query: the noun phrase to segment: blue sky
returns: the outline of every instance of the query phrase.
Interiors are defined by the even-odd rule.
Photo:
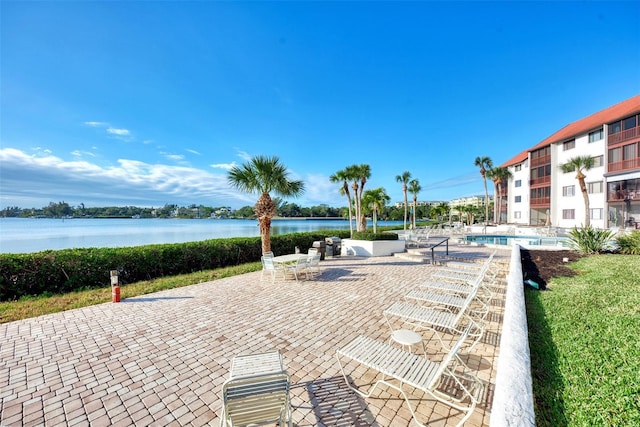
[[[408,170],[422,185],[419,200],[443,200],[484,193],[481,177],[473,163],[476,156],[487,155],[498,165],[570,123],[640,93],[640,2],[441,2],[281,2],[143,1],[41,2],[1,1],[0,9],[0,206],[41,207],[61,200],[75,206],[161,206],[168,203],[240,207],[253,204],[257,197],[231,191],[226,180],[228,168],[257,155],[278,156],[293,178],[305,181],[305,196],[289,200],[304,206],[323,204],[343,207],[346,202],[328,176],[351,164],[368,163],[373,174],[366,188],[384,187],[394,203],[402,200],[401,186],[394,178]]]

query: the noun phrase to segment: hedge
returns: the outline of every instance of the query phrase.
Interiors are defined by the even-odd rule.
[[[260,261],[261,252],[261,242],[259,237],[244,237],[242,238],[227,238],[175,244],[162,244],[116,248],[85,248],[46,251],[26,254],[0,254],[0,301],[16,300],[24,296],[35,296],[49,293],[54,294],[93,288],[110,287],[110,270],[117,270],[119,284],[123,285],[139,281]],[[349,237],[349,230],[331,230],[270,236],[272,251],[276,254],[293,253],[296,246],[304,252],[313,245],[314,241],[323,240],[328,236]]]

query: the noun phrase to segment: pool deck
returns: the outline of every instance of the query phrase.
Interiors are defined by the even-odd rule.
[[[0,325],[0,426],[63,425],[120,426],[193,426],[218,425],[221,408],[221,386],[228,376],[233,356],[280,350],[292,381],[293,424],[299,426],[404,426],[415,425],[405,403],[396,391],[381,386],[371,398],[361,398],[346,387],[335,357],[335,351],[360,334],[387,342],[391,332],[382,315],[384,309],[430,277],[438,266],[391,257],[335,257],[321,262],[321,275],[312,281],[260,281],[260,272],[251,273],[123,300]],[[505,282],[501,280],[487,320],[487,331],[466,361],[485,384],[482,400],[465,426],[488,426],[496,374],[496,364],[501,332]],[[453,426],[462,418],[459,412],[425,397],[418,405],[417,413],[421,420],[435,426]],[[452,244],[450,255],[485,257],[495,249]],[[423,334],[429,358],[439,360],[445,353],[429,331]],[[371,382],[373,371],[359,368],[350,374],[360,384]],[[510,248],[498,249],[497,258],[506,263],[510,255]]]

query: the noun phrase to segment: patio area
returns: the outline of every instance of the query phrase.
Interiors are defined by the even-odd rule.
[[[124,300],[117,304],[109,303],[0,325],[0,424],[4,426],[33,425],[86,425],[99,426],[162,425],[189,426],[218,425],[222,405],[220,395],[234,356],[278,350],[282,353],[285,366],[291,376],[291,395],[293,424],[299,426],[347,425],[368,426],[414,426],[409,410],[399,394],[384,387],[369,398],[361,398],[347,388],[335,357],[336,350],[361,334],[387,343],[391,332],[383,317],[383,310],[433,275],[438,266],[392,257],[349,257],[327,258],[320,263],[321,273],[315,280],[260,281],[260,272],[252,273]],[[479,405],[465,426],[489,426],[506,285],[502,274],[484,336],[465,360],[484,382],[484,391]],[[426,398],[417,406],[419,418],[436,426],[453,426],[461,419],[460,412]],[[450,255],[487,257],[494,249],[451,244]],[[439,360],[444,354],[440,344],[425,333],[424,338],[429,358]],[[351,375],[359,385],[372,381],[374,372],[359,368]],[[510,247],[497,251],[496,259],[508,268]]]

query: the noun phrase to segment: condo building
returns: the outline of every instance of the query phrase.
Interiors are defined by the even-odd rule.
[[[502,198],[501,220],[510,223],[537,226],[579,227],[585,224],[585,204],[575,171],[564,173],[560,166],[576,156],[591,156],[594,160],[594,166],[584,172],[589,201],[589,220],[591,225],[598,228],[622,227],[629,228],[640,228],[640,94],[575,122],[569,124],[534,146],[520,153],[500,166],[510,169],[511,175],[502,195],[495,195]]]

